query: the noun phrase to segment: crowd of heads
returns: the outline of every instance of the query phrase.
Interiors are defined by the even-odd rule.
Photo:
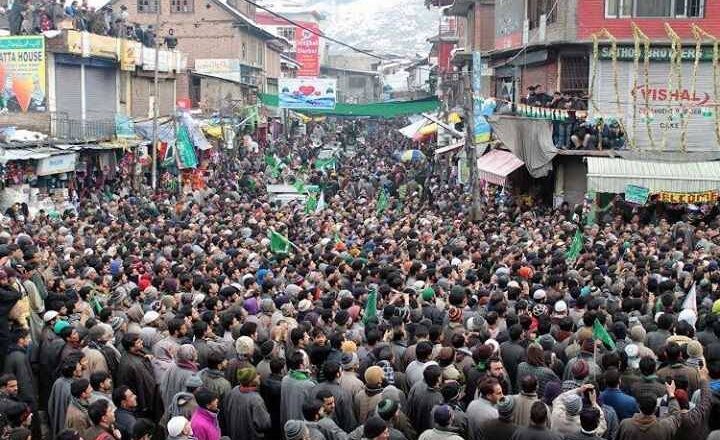
[[[396,133],[403,121],[390,121],[369,132],[362,122],[328,136],[348,145],[362,132],[365,144],[340,157],[334,171],[312,169],[319,147],[307,139],[279,141],[258,154],[231,155],[207,168],[207,188],[188,194],[120,195],[124,182],[108,182],[110,191],[90,195],[60,216],[8,214],[0,223],[0,360],[11,375],[0,377],[0,410],[12,439],[41,436],[48,428],[53,439],[74,440],[112,436],[120,440],[157,438],[218,440],[222,434],[236,440],[250,438],[386,438],[427,439],[436,434],[473,438],[505,429],[522,435],[541,428],[558,435],[586,434],[613,440],[657,421],[641,417],[665,416],[694,433],[702,436],[719,427],[708,416],[720,372],[720,236],[717,215],[686,221],[645,221],[619,204],[594,223],[584,224],[584,210],[554,209],[519,201],[490,189],[483,192],[479,216],[470,221],[470,199],[463,187],[428,163],[401,163],[397,154],[413,144]],[[321,187],[326,209],[309,212],[303,201],[271,202],[264,184],[301,182]],[[577,256],[569,259],[568,250],[578,228],[584,238]],[[292,243],[283,253],[273,249],[274,233]],[[264,154],[283,159],[280,173],[265,164]],[[381,210],[377,205],[384,193],[389,201]],[[47,422],[33,415],[47,412]]]

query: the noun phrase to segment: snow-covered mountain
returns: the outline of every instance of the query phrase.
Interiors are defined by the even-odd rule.
[[[323,30],[326,34],[346,43],[362,49],[408,56],[412,56],[416,53],[425,54],[430,49],[426,39],[437,33],[439,12],[435,8],[428,10],[424,5],[424,0],[293,0],[293,4],[302,5],[312,8],[324,14],[327,18],[323,23]],[[349,50],[330,42],[331,53],[348,51]],[[279,4],[281,0],[265,0],[266,4],[270,3]]]

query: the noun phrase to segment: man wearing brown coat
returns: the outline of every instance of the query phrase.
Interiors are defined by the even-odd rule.
[[[616,440],[643,440],[647,439],[660,440],[672,440],[681,426],[693,427],[704,423],[705,418],[710,409],[710,392],[707,382],[707,373],[705,373],[702,381],[700,403],[693,409],[684,413],[680,412],[680,407],[675,397],[675,385],[674,380],[666,386],[667,395],[669,404],[669,416],[661,418],[655,416],[657,401],[655,396],[647,393],[638,397],[638,404],[641,411],[632,417],[621,422]]]

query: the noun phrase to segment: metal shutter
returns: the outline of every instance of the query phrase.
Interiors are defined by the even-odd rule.
[[[90,121],[97,120],[110,120],[114,119],[116,112],[117,95],[116,78],[116,70],[105,68],[92,67],[85,65],[85,72],[86,120]]]
[[[713,68],[710,62],[700,62],[697,77],[695,99],[667,99],[668,77],[670,73],[670,63],[650,61],[648,79],[650,89],[656,91],[655,99],[651,98],[649,104],[654,116],[650,123],[650,127],[656,150],[660,150],[662,146],[663,131],[666,131],[667,142],[664,151],[681,151],[681,125],[679,116],[669,121],[668,111],[680,110],[689,104],[692,111],[688,121],[687,130],[688,151],[718,151],[720,148],[714,135],[715,125],[714,118],[701,115],[701,106],[710,105],[713,99]],[[598,64],[596,83],[597,103],[602,116],[617,117],[617,110],[612,61],[602,59]],[[621,104],[622,118],[628,132],[632,134],[633,108],[633,61],[618,61],[618,88]],[[644,97],[641,91],[637,97],[637,120],[635,138],[638,149],[652,149],[652,144],[648,135],[646,123],[642,117],[645,107]],[[683,61],[681,74],[682,86],[676,88],[689,95],[693,68],[693,61]],[[642,58],[638,75],[638,87],[644,87],[645,81]],[[658,90],[662,90],[663,96],[657,95]]]
[[[55,90],[63,92],[57,93],[56,100],[56,110],[59,118],[77,120],[82,119],[81,71],[81,67],[77,65],[55,64]]]

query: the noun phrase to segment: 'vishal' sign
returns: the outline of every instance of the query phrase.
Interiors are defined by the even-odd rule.
[[[665,87],[643,86],[639,86],[632,92],[642,104],[647,99],[652,102],[680,102],[684,105],[697,106],[701,106],[707,103],[710,99],[710,94],[705,91],[691,91],[687,88],[670,90]]]

